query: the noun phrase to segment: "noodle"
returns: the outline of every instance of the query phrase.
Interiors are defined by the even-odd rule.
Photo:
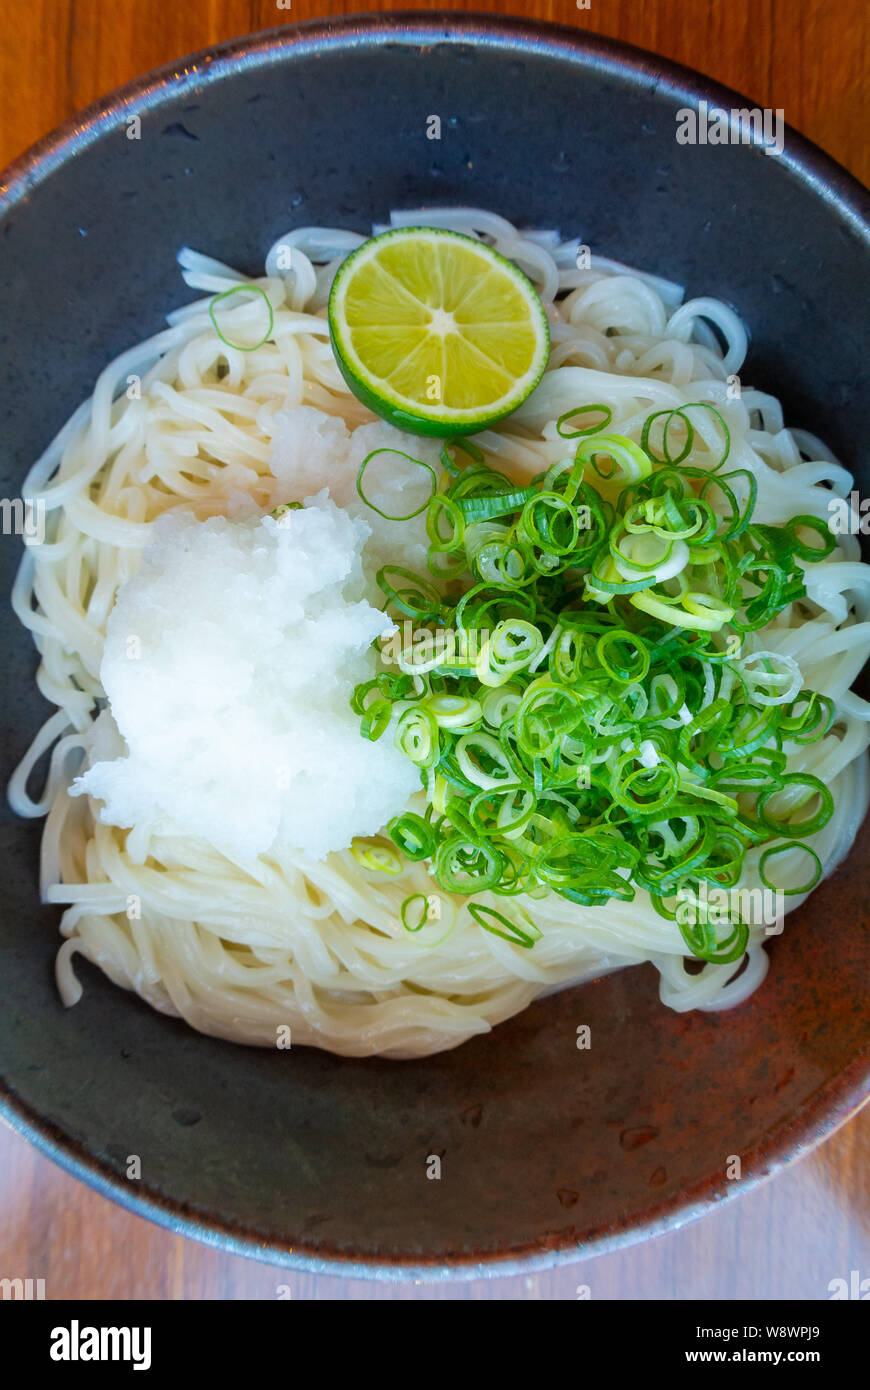
[[[22,493],[47,514],[46,540],[27,545],[12,603],[39,650],[38,688],[57,707],[10,781],[9,800],[20,816],[47,816],[42,851],[42,897],[64,907],[56,980],[68,1005],[82,994],[72,966],[78,953],[98,966],[117,984],[202,1031],[244,1043],[274,1046],[282,1028],[293,1040],[349,1055],[417,1056],[450,1048],[518,1012],[537,996],[630,964],[652,960],[661,975],[661,1000],[675,1010],[727,1008],[747,998],[766,974],[765,927],[752,926],[745,963],[685,968],[686,947],[677,924],[656,914],[643,891],[632,901],[582,909],[553,894],[532,905],[541,936],[531,952],[480,929],[455,898],[413,935],[401,928],[401,904],[412,894],[431,895],[434,882],[424,863],[409,863],[394,877],[365,868],[345,849],[320,862],[285,851],[236,862],[208,842],[153,823],[126,829],[100,822],[88,800],[67,794],[73,777],[93,754],[106,623],[119,588],[135,573],[156,517],[182,507],[200,520],[232,513],[243,497],[264,511],[280,500],[269,464],[283,411],[306,403],[355,427],[372,417],[347,388],[332,357],[324,308],[335,269],[364,237],[337,229],[301,228],[281,236],[266,257],[262,289],[275,317],[270,341],[244,352],[220,340],[209,318],[210,297],[247,281],[233,269],[186,248],[178,255],[185,283],[208,295],[168,315],[169,328],[118,357],[31,471]],[[554,421],[581,401],[602,402],[612,411],[612,428],[636,440],[650,412],[702,400],[716,405],[732,434],[731,468],[748,470],[758,481],[757,519],[777,523],[798,512],[827,520],[831,497],[848,498],[853,478],[812,435],[784,429],[779,402],[750,388],[733,390],[748,343],[735,313],[714,299],[683,302],[679,286],[595,256],[582,269],[577,244],[549,231],[520,232],[501,217],[474,208],[393,213],[391,226],[427,224],[483,236],[534,280],[551,317],[550,370],[517,413],[476,441],[524,482],[565,455]],[[755,638],[752,650],[787,657],[784,669],[836,702],[836,722],[821,741],[788,747],[790,771],[811,771],[831,786],[837,810],[829,823],[807,839],[828,875],[846,853],[868,806],[868,705],[848,689],[870,651],[870,568],[860,563],[856,538],[842,534],[832,555],[807,571],[807,601],[789,606]],[[53,747],[45,791],[33,800],[26,789],[34,766]],[[756,885],[759,850],[749,851],[745,871]],[[697,436],[715,446],[715,425],[701,420]],[[280,268],[290,247],[292,270]]]

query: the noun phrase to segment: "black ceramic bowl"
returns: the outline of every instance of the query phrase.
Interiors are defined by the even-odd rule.
[[[751,104],[657,58],[570,31],[509,20],[416,13],[302,25],[231,43],[140,80],[82,114],[18,161],[0,184],[0,371],[3,492],[13,498],[30,463],[86,393],[106,360],[162,326],[164,312],[185,299],[173,257],[183,242],[257,273],[269,244],[290,224],[338,224],[363,231],[395,205],[471,202],[524,223],[560,227],[602,252],[732,302],[752,330],[752,351],[743,378],[780,394],[791,422],[817,430],[870,487],[858,445],[870,435],[867,196],[847,174],[790,130],[780,158],[748,145],[677,145],[676,111],[703,101],[730,109]],[[5,1114],[58,1161],[108,1195],[174,1229],[295,1266],[368,1274],[500,1271],[575,1258],[680,1222],[761,1178],[824,1136],[864,1099],[868,1069],[867,836],[861,837],[848,862],[789,922],[763,989],[738,1011],[681,1017],[659,1006],[653,969],[641,967],[541,1002],[487,1037],[425,1062],[348,1061],[305,1048],[282,1054],[228,1046],[156,1014],[85,965],[83,1003],[64,1012],[52,982],[58,915],[36,903],[37,827],[4,814],[0,1055]],[[34,690],[32,643],[6,610],[3,621],[4,777],[46,713]],[[5,593],[18,560],[17,541],[0,545]],[[576,1026],[591,1024],[594,1049],[577,1051]],[[442,1181],[426,1181],[426,1157],[442,1155]],[[142,1156],[141,1181],[125,1178],[127,1155]],[[430,114],[442,116],[442,140],[425,138]],[[742,1181],[727,1181],[726,1161],[741,1155]],[[128,115],[141,116],[141,140],[127,139]]]

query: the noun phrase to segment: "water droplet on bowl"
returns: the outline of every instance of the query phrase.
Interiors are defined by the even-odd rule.
[[[633,1151],[648,1143],[658,1137],[659,1131],[657,1127],[650,1125],[645,1126],[638,1126],[625,1129],[621,1132],[619,1141],[622,1148],[627,1151]]]

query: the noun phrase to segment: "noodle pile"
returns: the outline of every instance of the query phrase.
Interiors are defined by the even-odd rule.
[[[752,926],[745,962],[687,970],[679,925],[656,914],[641,891],[633,902],[583,909],[554,894],[528,905],[543,936],[530,951],[480,929],[459,899],[444,895],[423,930],[411,935],[400,926],[401,904],[410,894],[432,895],[435,884],[425,864],[407,863],[399,876],[366,867],[348,848],[319,861],[288,849],[237,859],[160,821],[139,822],[130,830],[99,820],[99,803],[67,794],[75,776],[106,753],[96,718],[106,701],[99,676],[108,619],[120,586],[136,573],[156,517],[179,508],[202,520],[290,500],[270,467],[287,411],[305,404],[356,427],[373,418],[345,386],[331,354],[325,305],[336,267],[365,238],[340,230],[304,227],[282,236],[268,254],[261,286],[275,314],[271,339],[250,352],[226,345],[208,315],[211,296],[250,281],[232,269],[185,248],[179,255],[185,282],[208,296],[173,312],[166,330],[118,357],[31,471],[22,494],[47,512],[46,538],[28,546],[13,594],[14,607],[39,649],[38,689],[57,707],[11,780],[10,803],[23,816],[46,816],[42,855],[42,897],[65,907],[56,976],[66,1004],[81,997],[72,958],[79,953],[154,1007],[208,1033],[249,1044],[274,1045],[289,1026],[293,1044],[312,1044],[346,1055],[418,1056],[450,1048],[519,1011],[539,995],[629,964],[652,960],[661,974],[661,1000],[675,1010],[727,1008],[746,999],[766,975],[765,926]],[[443,226],[484,237],[532,278],[549,312],[552,348],[548,372],[528,401],[499,427],[474,436],[498,468],[524,483],[566,454],[554,422],[582,401],[603,402],[612,412],[611,429],[636,440],[649,413],[700,401],[716,405],[731,434],[730,466],[751,471],[758,481],[757,522],[780,523],[799,512],[828,520],[832,499],[849,497],[853,479],[817,438],[785,427],[777,400],[737,382],[748,341],[737,315],[717,300],[685,302],[675,285],[594,256],[550,231],[520,232],[499,216],[471,209],[393,214],[392,225]],[[849,689],[870,651],[870,568],[861,564],[856,536],[843,533],[830,557],[806,571],[807,596],[750,639],[755,650],[780,653],[797,663],[805,686],[831,697],[837,712],[831,731],[813,745],[787,745],[789,771],[810,771],[832,788],[836,809],[828,825],[807,839],[829,874],[848,851],[867,808],[870,707]],[[26,792],[31,771],[51,751],[46,787],[38,801]],[[747,881],[756,882],[757,849],[746,858]],[[253,304],[234,311],[234,324],[259,312]]]

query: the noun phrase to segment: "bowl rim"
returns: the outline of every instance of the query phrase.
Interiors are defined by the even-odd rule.
[[[236,1225],[215,1212],[198,1211],[141,1183],[137,1193],[107,1164],[99,1160],[67,1132],[36,1111],[0,1077],[0,1117],[60,1167],[127,1210],[206,1245],[296,1271],[350,1278],[439,1281],[525,1274],[613,1252],[683,1225],[752,1189],[825,1141],[870,1099],[870,1040],[846,1068],[821,1086],[796,1112],[744,1154],[743,1176],[735,1181],[713,1181],[708,1174],[663,1202],[651,1202],[643,1213],[577,1236],[534,1241],[501,1250],[457,1251],[435,1256],[388,1252],[376,1255],[277,1239]],[[32,145],[0,172],[0,221],[59,167],[134,114],[144,114],[167,99],[222,79],[240,68],[258,69],[329,48],[375,47],[384,42],[427,45],[477,43],[505,51],[534,51],[683,99],[684,104],[724,107],[755,105],[750,99],[687,67],[621,41],[576,28],[514,16],[450,11],[398,11],[337,16],[288,24],[223,41],[145,73],[91,103]],[[870,249],[870,190],[815,144],[786,123],[786,142],[779,162],[835,212]]]
[[[276,26],[219,42],[159,66],[119,86],[72,115],[13,159],[0,173],[0,219],[64,162],[127,118],[158,105],[165,94],[185,91],[219,79],[237,66],[268,66],[282,61],[287,50],[315,51],[325,43],[352,46],[374,45],[393,36],[409,44],[419,38],[423,44],[480,41],[494,47],[524,47],[611,73],[615,76],[629,74],[646,81],[647,87],[729,109],[735,104],[754,106],[752,99],[687,66],[621,40],[566,25],[516,16],[477,12],[397,10],[343,15]],[[786,143],[779,160],[826,202],[844,213],[859,234],[870,242],[870,190],[822,148],[785,122]]]

